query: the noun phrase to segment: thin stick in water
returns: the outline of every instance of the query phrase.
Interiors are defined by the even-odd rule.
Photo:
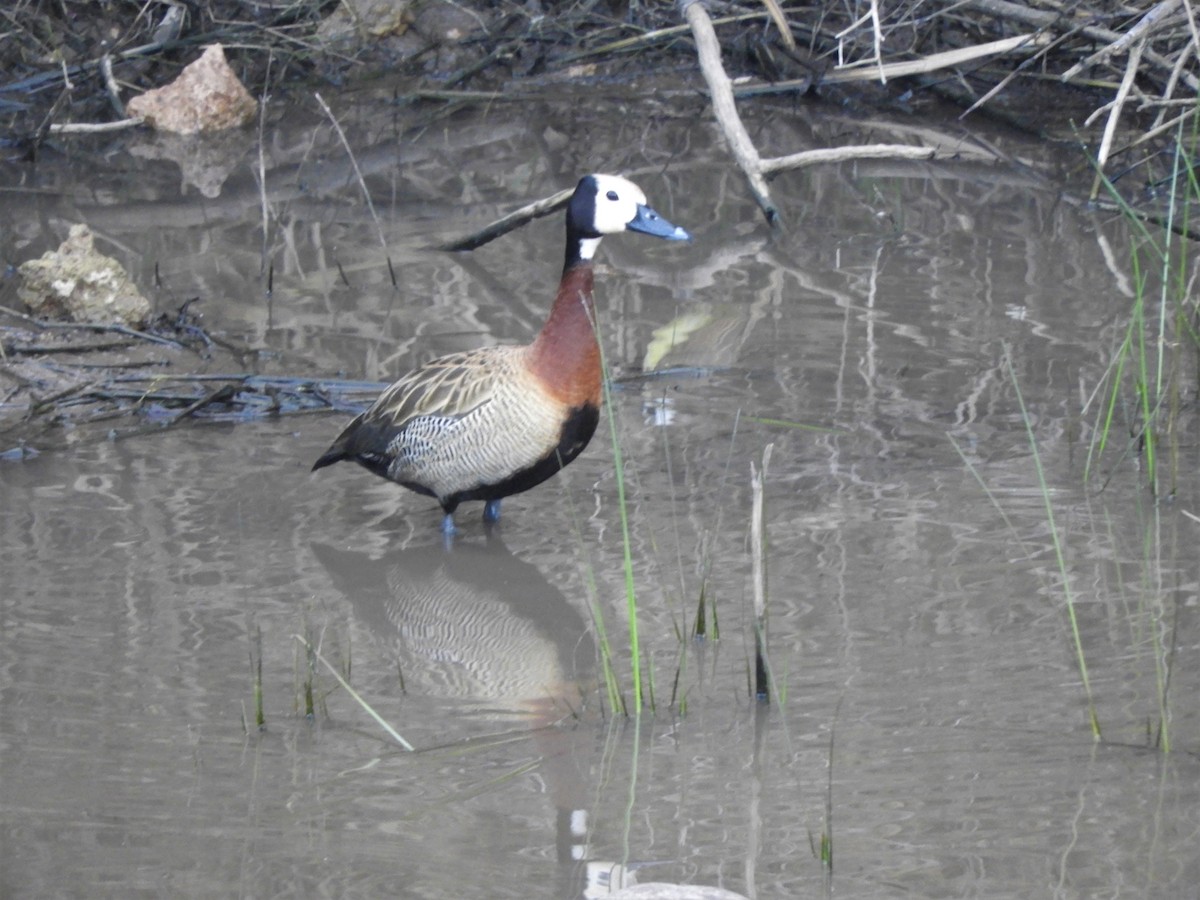
[[[769,675],[767,663],[767,581],[766,560],[767,544],[765,530],[764,483],[773,449],[773,443],[764,447],[760,471],[751,463],[752,512],[751,519],[751,541],[753,596],[755,619],[755,691],[758,700],[769,701]]]
[[[371,216],[376,226],[380,243],[385,255],[393,287],[398,287],[395,271],[381,223],[376,211],[360,167],[343,130],[327,104],[318,92],[314,92],[314,96],[320,106],[330,120],[348,156],[368,207]]]

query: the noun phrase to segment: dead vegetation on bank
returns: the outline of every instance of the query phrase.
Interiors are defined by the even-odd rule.
[[[1130,202],[1162,185],[1176,140],[1193,132],[1200,81],[1200,29],[1192,0],[1131,3],[985,0],[843,0],[833,3],[723,2],[691,0],[645,5],[586,0],[568,4],[465,3],[452,0],[33,0],[20,0],[0,13],[0,110],[12,156],[33,156],[47,136],[108,128],[125,119],[125,102],[174,78],[205,46],[224,44],[238,74],[256,96],[293,85],[388,76],[408,98],[469,103],[535,92],[547,82],[702,69],[715,114],[768,220],[775,216],[765,181],[777,171],[813,161],[785,157],[761,161],[738,125],[736,105],[751,106],[766,95],[801,94],[869,104],[916,101],[934,96],[959,103],[963,116],[994,115],[1025,128],[1082,144],[1099,169],[1120,181]]]
[[[27,146],[58,123],[100,124],[122,115],[126,99],[167,82],[206,45],[223,43],[251,92],[262,93],[300,78],[337,81],[386,74],[410,77],[413,90],[501,92],[534,88],[540,80],[694,67],[697,46],[687,0],[673,4],[571,3],[463,3],[447,0],[42,0],[19,0],[0,11],[0,109],[7,132]],[[862,0],[787,4],[705,2],[738,100],[785,92],[912,98],[934,93],[957,100],[968,114],[991,113],[1058,134],[1075,127],[1101,162],[1125,167],[1153,152],[1154,140],[1191,121],[1200,84],[1200,33],[1191,0],[1133,3],[984,0]],[[1064,122],[1063,109],[1081,114]]]
[[[963,107],[962,115],[996,115],[1016,125],[1082,143],[1100,172],[1116,173],[1131,203],[1163,182],[1177,137],[1192,133],[1200,81],[1200,31],[1191,0],[1134,3],[984,0],[850,0],[782,5],[778,0],[726,3],[691,0],[649,5],[589,1],[569,4],[462,3],[453,0],[83,0],[21,0],[0,14],[0,116],[7,120],[11,154],[34,155],[46,137],[140,123],[126,116],[125,102],[172,80],[203,48],[224,43],[241,78],[257,96],[293,83],[387,76],[402,80],[410,98],[471,103],[535,91],[543,82],[699,68],[730,147],[769,221],[776,216],[766,181],[783,168],[855,157],[855,151],[761,160],[740,125],[735,102],[749,106],[769,95],[805,94],[874,103],[947,97]],[[1101,193],[1099,176],[1090,197]]]

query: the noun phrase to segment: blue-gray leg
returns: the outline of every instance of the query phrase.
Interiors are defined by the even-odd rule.
[[[486,502],[483,514],[483,520],[485,523],[492,524],[499,522],[501,515],[501,499],[497,498]]]
[[[441,530],[444,535],[449,538],[456,534],[457,530],[455,526],[452,513],[447,513],[444,517]]]

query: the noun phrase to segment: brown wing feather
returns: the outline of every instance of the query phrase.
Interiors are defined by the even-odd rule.
[[[448,355],[434,360],[410,372],[384,391],[364,416],[364,420],[387,424],[398,431],[415,418],[429,416],[448,418],[462,418],[492,399],[500,379],[514,370],[518,363],[517,357],[525,348],[511,347],[491,347]]]

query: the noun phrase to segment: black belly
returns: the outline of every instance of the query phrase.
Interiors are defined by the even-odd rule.
[[[572,409],[563,425],[557,446],[531,466],[515,472],[500,482],[476,487],[456,493],[441,502],[446,512],[452,512],[459,502],[477,500],[490,501],[526,491],[547,480],[575,458],[585,449],[596,429],[599,418],[599,409],[590,403]]]

